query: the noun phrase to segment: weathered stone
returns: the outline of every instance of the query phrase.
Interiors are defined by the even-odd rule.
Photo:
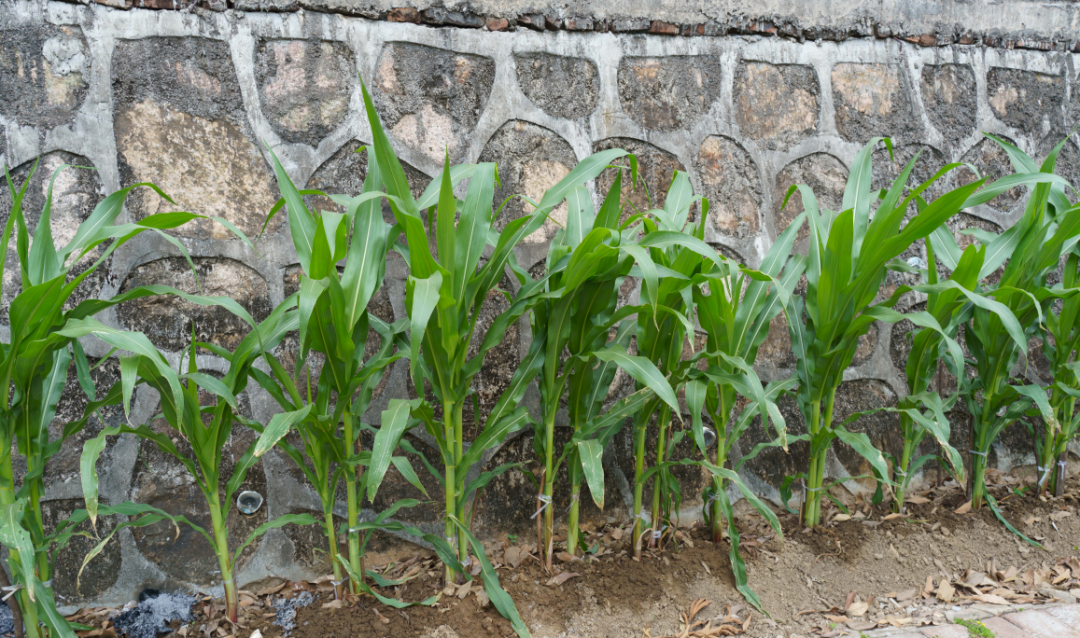
[[[528,53],[515,56],[515,65],[519,84],[527,97],[542,110],[552,116],[574,119],[586,118],[596,107],[600,86],[598,71],[592,61],[582,58],[560,56],[544,53]]]
[[[747,152],[732,139],[719,136],[708,136],[699,149],[696,166],[702,189],[702,195],[710,200],[709,216],[716,231],[725,235],[741,238],[746,238],[757,234],[760,229],[760,211],[762,196],[761,182],[757,167]]]
[[[285,141],[306,143],[315,146],[328,134],[343,122],[348,114],[351,85],[356,77],[350,49],[342,43],[307,40],[272,40],[259,42],[256,54],[255,72],[263,111],[277,134]]]
[[[48,460],[43,481],[48,485],[79,481],[81,453],[85,442],[97,436],[102,429],[127,423],[122,405],[103,406],[88,418],[84,427],[66,440],[57,453]],[[88,399],[78,380],[74,361],[69,364],[67,380],[58,403],[56,414],[49,427],[49,436],[51,441],[61,440],[66,425],[83,418]],[[120,364],[115,358],[103,362],[99,359],[89,358],[90,375],[95,387],[96,398],[101,400],[120,379]],[[105,468],[111,464],[112,446],[106,446],[99,458],[98,467]],[[134,397],[138,396],[139,390],[136,386]]]
[[[319,167],[308,181],[306,188],[322,191],[330,195],[342,194],[354,197],[361,194],[367,174],[368,156],[366,152],[354,152],[367,143],[356,140],[352,140],[336,152]],[[410,190],[414,198],[418,198],[430,183],[431,178],[405,162],[401,163],[410,186]],[[346,213],[345,208],[327,197],[311,195],[305,197],[305,204],[312,210]],[[384,220],[391,224],[396,223],[388,203],[383,203]]]
[[[883,382],[873,379],[861,379],[842,382],[837,391],[834,406],[834,423],[841,423],[854,413],[885,407],[896,407],[898,399],[893,391]],[[861,417],[853,423],[847,425],[847,429],[852,432],[867,434],[875,448],[899,458],[904,447],[896,413],[880,412]],[[849,446],[839,443],[834,445],[834,452],[847,472],[847,476],[871,475],[870,463]]]
[[[212,530],[212,523],[205,498],[187,469],[174,457],[161,451],[155,443],[142,439],[139,443],[138,460],[133,468],[131,500],[156,507],[172,515],[182,515],[206,530]],[[213,548],[203,536],[186,525],[179,525],[179,530],[167,520],[147,527],[134,530],[135,542],[141,553],[169,576],[184,582],[217,586],[221,581],[218,562]],[[220,473],[221,477],[220,495],[224,498],[225,484],[231,478],[237,462],[257,436],[255,431],[235,423],[221,453]],[[240,514],[233,503],[222,503],[229,508],[226,523],[229,533],[229,548],[234,553],[256,527],[267,521],[268,508],[264,506],[250,516]],[[168,436],[176,445],[181,454],[193,459],[193,453],[186,439],[159,417],[148,424],[153,431]],[[266,476],[260,463],[249,470],[237,492],[251,490],[267,496]],[[236,570],[242,568],[257,550],[261,542],[261,537],[245,548],[235,566]],[[247,392],[237,395],[239,413],[249,418],[251,413]],[[201,406],[213,405],[217,399],[200,388],[199,395]]]
[[[994,67],[987,74],[988,101],[993,112],[1004,123],[1028,134],[1038,134],[1044,129],[1061,125],[1065,92],[1064,77],[1022,70]]]
[[[486,353],[480,372],[473,378],[472,389],[478,399],[479,415],[475,412],[472,400],[467,400],[462,409],[464,434],[467,440],[473,440],[487,424],[487,417],[509,384],[520,360],[520,339],[518,322],[512,322],[507,328],[501,341]],[[477,354],[485,336],[497,317],[510,308],[510,301],[500,292],[494,290],[489,292],[480,311],[467,355],[470,359]],[[499,284],[499,288],[508,291],[513,289],[508,275],[504,275]]]
[[[1075,139],[1069,139],[1062,146],[1058,154],[1054,172],[1062,177],[1072,185],[1080,185],[1080,154]],[[1038,157],[1034,158],[1037,162],[1041,163],[1055,146],[1067,137],[1067,133],[1052,131],[1040,144]],[[1066,188],[1065,193],[1067,198],[1074,204],[1077,200],[1077,195],[1073,190]]]
[[[103,197],[101,181],[97,171],[78,168],[69,168],[60,173],[53,185],[50,218],[54,246],[63,247],[74,237],[80,224],[87,219]],[[55,172],[63,165],[90,166],[89,159],[61,151],[55,151],[41,157],[22,201],[22,207],[31,244],[47,200],[50,183]],[[13,227],[3,274],[3,289],[0,298],[0,323],[8,325],[8,308],[11,302],[21,291],[21,276],[16,245],[18,235],[17,228]],[[81,302],[98,296],[107,278],[112,260],[111,256],[94,271],[85,277],[64,306],[70,310]],[[98,246],[72,267],[68,277],[69,281],[83,273],[104,254],[105,246]],[[7,223],[12,207],[12,201],[9,188],[0,188],[0,226]],[[19,185],[26,180],[35,164],[31,161],[15,168],[12,172],[13,182]]]
[[[870,361],[876,350],[878,339],[878,324],[872,324],[869,330],[863,335],[859,337],[857,346],[851,362],[852,367],[861,365]]]
[[[757,361],[779,367],[792,367],[795,363],[795,358],[788,327],[785,316],[781,313],[771,320],[766,338],[758,350]]]
[[[423,155],[441,165],[448,150],[452,164],[460,161],[489,97],[494,79],[495,63],[490,58],[407,43],[389,43],[384,48],[377,65],[374,102],[388,130],[397,143]]]
[[[79,27],[42,25],[29,29],[23,28],[0,31],[0,83],[0,113],[20,123],[46,127],[53,127],[70,121],[85,99],[87,93],[90,58],[88,46]]]
[[[755,61],[745,61],[740,64],[736,73],[734,88],[735,117],[742,135],[758,141],[772,149],[785,148],[813,134],[817,129],[819,117],[819,85],[817,77],[812,67],[801,65],[776,65]]]
[[[764,449],[755,457],[745,463],[743,471],[764,483],[777,487],[781,485],[785,477],[807,472],[809,453],[809,443],[805,441],[791,441],[787,452],[779,447],[769,447]],[[777,401],[777,406],[785,420],[788,438],[808,433],[805,422],[794,395],[786,394]],[[771,423],[767,430],[762,425],[760,417],[755,417],[737,445],[743,454],[748,454],[757,444],[773,442],[777,435]],[[798,490],[797,483],[792,490]]]
[[[445,513],[445,492],[441,482],[430,473],[418,455],[399,450],[398,454],[405,457],[412,466],[425,489],[426,495],[415,488],[392,466],[388,470],[383,482],[380,486],[373,507],[374,511],[382,511],[397,501],[406,498],[419,499],[422,503],[415,507],[401,510],[395,515],[396,519],[415,523],[441,521]],[[405,437],[416,450],[424,454],[441,478],[445,478],[445,470],[440,459],[440,453],[417,438],[410,435]],[[365,438],[365,449],[370,450],[374,440]],[[345,498],[342,491],[339,498]]]
[[[115,584],[122,569],[122,557],[119,536],[114,536],[83,570],[83,561],[98,543],[98,537],[104,538],[115,529],[118,520],[112,516],[102,516],[97,519],[96,530],[87,519],[75,527],[76,533],[67,545],[56,552],[51,561],[52,569],[53,591],[59,601],[67,605],[78,605],[95,600]],[[84,499],[51,500],[42,502],[42,516],[46,534],[52,534],[59,523],[69,518],[74,511],[85,508]]]
[[[231,350],[236,347],[251,328],[244,320],[222,307],[196,305],[172,295],[142,297],[119,306],[118,318],[129,329],[144,332],[154,345],[164,350],[176,352],[188,347],[192,336],[191,330],[194,323],[196,341],[209,342]],[[229,297],[240,304],[258,322],[266,318],[272,310],[267,283],[258,272],[239,262],[231,259],[193,258],[201,290],[197,289],[195,273],[183,257],[170,257],[142,264],[131,271],[121,288],[122,292],[146,285],[169,285],[191,294]]]
[[[977,113],[976,86],[974,74],[969,64],[944,64],[942,65],[928,65],[923,68],[921,78],[922,98],[930,121],[947,140],[954,141],[966,138],[974,131]]]
[[[479,158],[481,162],[497,162],[501,183],[495,194],[495,201],[500,202],[515,194],[523,194],[538,203],[546,190],[557,183],[570,172],[577,163],[577,158],[571,146],[554,132],[534,124],[519,120],[511,120],[500,127],[487,143]],[[516,197],[509,202],[495,222],[495,226],[500,230],[510,222],[531,212],[533,207]],[[524,243],[545,244],[557,233],[559,226],[549,220],[536,232],[524,239]],[[566,204],[562,203],[549,215],[565,226],[566,214]]]
[[[834,66],[831,75],[836,113],[836,128],[841,138],[858,143],[865,143],[875,136],[890,136],[896,141],[910,139],[918,129],[910,97],[912,93],[905,75],[898,65],[884,64],[839,63]]]
[[[660,58],[646,57],[625,57],[621,60],[618,75],[618,89],[624,112],[634,121],[646,129],[667,131],[688,127],[710,110],[714,101],[719,97],[721,82],[721,67],[719,58],[714,56],[669,56]]]
[[[292,560],[303,568],[310,570],[315,573],[330,573],[333,568],[332,561],[327,552],[329,541],[323,524],[324,516],[317,503],[312,503],[317,509],[307,510],[294,510],[289,514],[309,514],[317,520],[319,524],[307,525],[288,525],[283,528],[285,536],[293,543]],[[346,522],[345,518],[338,516],[333,516],[335,529],[340,529]],[[347,543],[339,543],[337,549],[343,556],[347,556],[348,548]]]
[[[593,153],[613,148],[622,148],[637,157],[639,170],[638,178],[644,182],[648,192],[639,184],[637,188],[632,187],[629,171],[625,171],[622,180],[622,202],[631,204],[641,211],[663,207],[675,171],[687,171],[675,155],[643,141],[627,138],[610,138],[594,143]],[[599,197],[604,198],[614,183],[616,169],[607,169],[596,178],[596,189]],[[696,204],[691,213],[692,220],[698,209]],[[631,214],[629,205],[625,215]]]
[[[984,138],[964,154],[960,161],[975,166],[981,176],[987,179],[986,184],[991,183],[1013,172],[1007,153],[995,140]],[[1007,191],[990,201],[987,205],[1003,212],[1009,211],[1024,195],[1024,187],[1018,186]],[[955,178],[959,186],[969,184],[977,180],[976,174],[964,165],[955,171]],[[1008,143],[1015,144],[1012,140],[1003,136],[997,136]]]
[[[785,208],[781,208],[790,186],[804,184],[813,190],[819,206],[833,210],[840,210],[848,173],[847,169],[838,159],[825,153],[815,153],[796,160],[785,167],[777,177],[773,193],[774,219],[774,234],[778,235],[804,210],[801,193],[796,191],[792,194]],[[804,224],[797,236],[797,242],[808,236],[810,231],[808,225]]]
[[[177,201],[172,205],[147,188],[128,199],[128,206],[138,219],[154,213],[182,210],[223,217],[252,238],[259,233],[268,212],[278,198],[270,172],[251,135],[227,43],[199,38],[151,38],[119,42],[113,55],[113,69],[124,69],[113,82],[114,124],[122,183],[154,182]],[[199,219],[172,232],[183,236],[235,240],[233,233],[215,221]],[[267,232],[275,233],[283,217],[279,215],[272,220]]]

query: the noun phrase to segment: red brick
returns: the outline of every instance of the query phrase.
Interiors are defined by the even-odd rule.
[[[486,21],[486,28],[490,31],[506,31],[509,25],[509,21],[504,18],[488,18]]]
[[[387,20],[391,22],[407,22],[419,24],[421,21],[421,15],[418,9],[410,7],[398,7],[390,10],[387,15]]]
[[[658,20],[653,20],[649,29],[649,32],[653,34],[668,35],[679,35],[679,27],[676,25]]]

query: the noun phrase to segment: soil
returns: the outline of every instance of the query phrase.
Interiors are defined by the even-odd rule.
[[[955,483],[914,494],[904,516],[892,516],[886,504],[849,502],[847,515],[829,503],[824,525],[813,531],[801,529],[796,515],[780,515],[784,538],[779,538],[757,513],[737,516],[750,582],[769,618],[748,606],[733,584],[726,540],[714,546],[702,525],[680,529],[659,549],[646,551],[640,561],[632,560],[627,527],[613,524],[589,532],[587,542],[599,550],[589,560],[557,560],[552,574],[544,571],[527,539],[489,543],[488,554],[497,565],[499,577],[535,638],[617,638],[679,635],[682,615],[698,598],[712,602],[697,614],[698,621],[729,622],[733,634],[745,624],[747,637],[842,635],[849,627],[837,623],[854,602],[866,601],[868,609],[858,620],[868,626],[891,615],[927,624],[945,623],[946,614],[979,602],[959,596],[945,604],[935,593],[942,580],[961,584],[973,572],[999,574],[1014,566],[1021,575],[1013,584],[1012,602],[1041,603],[1051,594],[1034,591],[1040,580],[1021,582],[1028,569],[1046,572],[1080,553],[1080,482],[1073,478],[1060,499],[1014,494],[1023,481],[999,474],[995,489],[1002,515],[1021,532],[1043,544],[1045,551],[1028,545],[1006,529],[988,508],[964,513],[966,499]],[[410,559],[389,564],[382,571],[387,578],[413,577],[403,586],[379,590],[383,595],[413,602],[444,591],[437,606],[394,609],[365,596],[351,601],[335,601],[328,577],[314,583],[270,583],[248,587],[240,628],[219,621],[208,633],[207,617],[220,618],[220,605],[200,602],[198,619],[180,635],[246,638],[257,628],[265,638],[283,638],[283,632],[274,622],[272,600],[304,591],[316,592],[316,602],[297,611],[293,638],[371,638],[375,637],[484,638],[515,636],[512,627],[475,588],[443,590],[440,566],[434,556],[422,550]],[[1073,578],[1057,578],[1054,587],[1079,588],[1080,564],[1073,557]]]

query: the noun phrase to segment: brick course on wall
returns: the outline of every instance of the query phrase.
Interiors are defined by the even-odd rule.
[[[922,153],[914,175],[926,179],[945,162],[964,162],[992,178],[1011,172],[1006,154],[982,133],[999,135],[1040,158],[1077,123],[1077,58],[1061,38],[1046,51],[989,47],[984,39],[914,42],[870,33],[845,41],[804,41],[775,32],[694,31],[691,37],[665,37],[672,29],[575,29],[564,15],[553,28],[535,29],[529,13],[514,14],[512,23],[426,25],[431,7],[365,17],[316,12],[168,11],[8,0],[0,17],[0,161],[24,178],[35,156],[45,158],[29,190],[32,231],[51,169],[67,162],[98,170],[73,169],[58,183],[52,234],[61,242],[107,193],[137,181],[157,182],[186,210],[223,217],[259,241],[256,252],[214,222],[200,221],[177,232],[192,255],[204,293],[233,296],[258,320],[297,288],[297,262],[283,214],[262,225],[278,195],[266,145],[273,149],[296,184],[331,192],[359,192],[367,160],[352,151],[371,140],[357,77],[366,81],[415,190],[425,188],[449,151],[452,162],[497,161],[502,182],[498,199],[521,192],[535,199],[594,151],[620,146],[636,153],[656,205],[675,170],[687,172],[696,190],[712,200],[705,239],[728,255],[755,266],[802,204],[799,195],[780,209],[790,184],[809,183],[824,206],[838,207],[854,154],[873,136],[892,136],[898,163]],[[62,603],[125,602],[142,586],[181,582],[213,585],[211,552],[201,538],[152,529],[128,532],[84,573],[77,591],[74,570],[58,571],[56,587]],[[181,466],[132,440],[120,438],[101,456],[102,496],[111,503],[135,498],[199,520],[204,515]],[[198,339],[232,348],[248,328],[229,313],[173,299],[144,298],[101,316],[108,324],[142,331],[175,362],[196,326]],[[894,403],[903,392],[904,328],[880,325],[865,336],[838,396],[837,416]],[[86,295],[109,296],[138,285],[164,283],[195,292],[195,277],[172,245],[147,233],[114,253],[104,275],[86,281]],[[255,542],[240,561],[241,582],[272,575],[298,578],[325,570],[314,531],[284,527]],[[287,458],[271,454],[247,482],[268,497],[259,517],[229,521],[243,530],[285,513],[318,510],[317,499]],[[489,486],[476,522],[487,535],[526,525],[535,488],[514,470]],[[476,381],[481,424],[529,344],[529,325],[522,321],[490,355]],[[80,506],[77,445],[106,425],[96,419],[52,467],[47,497],[53,518]],[[604,459],[610,475],[606,512],[586,505],[586,516],[626,516],[632,473],[629,434],[618,436]],[[748,483],[775,502],[783,475],[803,470],[806,449],[793,444],[790,454],[769,449],[743,470]],[[1023,209],[1024,193],[1017,190],[957,217],[948,225],[963,245],[967,227],[999,231],[1013,223]],[[761,350],[757,368],[766,381],[789,375],[793,364],[786,327],[778,318]],[[385,320],[404,318],[405,265],[394,255],[374,312]],[[991,458],[1002,469],[1033,463],[1029,436],[1018,426],[1005,435]],[[404,360],[387,375],[365,420],[376,423],[389,398],[415,396]],[[538,275],[556,225],[547,224],[516,251],[520,265]],[[891,416],[881,415],[857,423],[882,450],[899,451],[899,435]],[[525,432],[484,456],[491,463],[530,460],[533,448]],[[830,458],[830,476],[855,476],[866,472],[862,458],[840,448]],[[134,218],[172,208],[145,188],[130,198],[126,214]],[[687,520],[699,510],[703,477],[688,470],[681,475]],[[254,418],[267,421],[277,405],[257,388],[249,388],[242,408]],[[1070,140],[1060,158],[1061,173],[1080,184],[1080,149]],[[441,506],[427,503],[403,515],[413,523],[436,530]],[[131,419],[145,423],[158,411],[156,396],[140,388]],[[392,470],[379,502],[419,494]],[[17,260],[8,255],[2,306],[18,292]],[[82,411],[79,384],[69,383],[59,418]],[[806,431],[793,401],[780,405],[793,434]],[[225,456],[237,456],[252,433],[238,425]],[[874,159],[882,182],[897,169],[882,148]],[[976,174],[965,167],[947,176],[943,187],[966,183]],[[755,423],[741,446],[742,452],[769,436]],[[102,387],[116,380],[119,371],[105,364],[95,372]],[[504,306],[495,295],[481,319],[481,331]],[[296,359],[296,342],[285,340],[279,353],[287,367]],[[604,173],[590,188],[599,198],[614,178]],[[528,211],[516,201],[503,212],[504,222]],[[11,198],[0,188],[0,223],[8,216]],[[643,188],[624,194],[639,207],[648,205]],[[961,418],[953,424],[958,445],[967,443]],[[200,357],[201,368],[220,371],[221,361]],[[614,391],[625,392],[633,383],[620,372]],[[633,280],[621,291],[625,302],[637,298]],[[86,343],[91,357],[108,353],[100,343]],[[122,410],[101,414],[109,425],[123,419]],[[905,276],[890,272],[887,287],[906,283]],[[335,204],[312,196],[310,204],[329,209]],[[918,245],[904,257],[927,259]],[[413,444],[423,450],[425,434],[413,433]],[[71,546],[72,562],[89,547]]]

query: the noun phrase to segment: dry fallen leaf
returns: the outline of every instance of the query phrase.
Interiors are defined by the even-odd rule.
[[[917,504],[915,505],[930,503],[930,499],[924,497],[916,496],[910,496],[905,499],[905,503]]]
[[[972,507],[972,502],[969,500],[954,511],[954,513],[959,515],[966,514],[970,512]]]
[[[936,593],[937,598],[942,601],[947,603],[951,603],[955,594],[955,590],[947,580],[942,579]]]
[[[581,575],[575,572],[563,571],[547,581],[547,585],[551,586],[554,585],[560,585],[573,578]]]
[[[336,599],[330,602],[322,604],[322,609],[338,609],[342,607],[344,603],[344,601],[340,599]]]
[[[841,522],[850,521],[852,517],[847,514],[839,513],[831,519],[835,522]]]
[[[892,513],[882,518],[883,523],[884,522],[894,520],[903,516],[901,513]]]
[[[462,600],[466,597],[471,593],[472,587],[474,581],[470,580],[458,587],[456,594],[457,598]]]
[[[856,601],[849,606],[846,611],[847,615],[853,617],[859,617],[865,615],[868,610],[868,603],[861,601]]]

